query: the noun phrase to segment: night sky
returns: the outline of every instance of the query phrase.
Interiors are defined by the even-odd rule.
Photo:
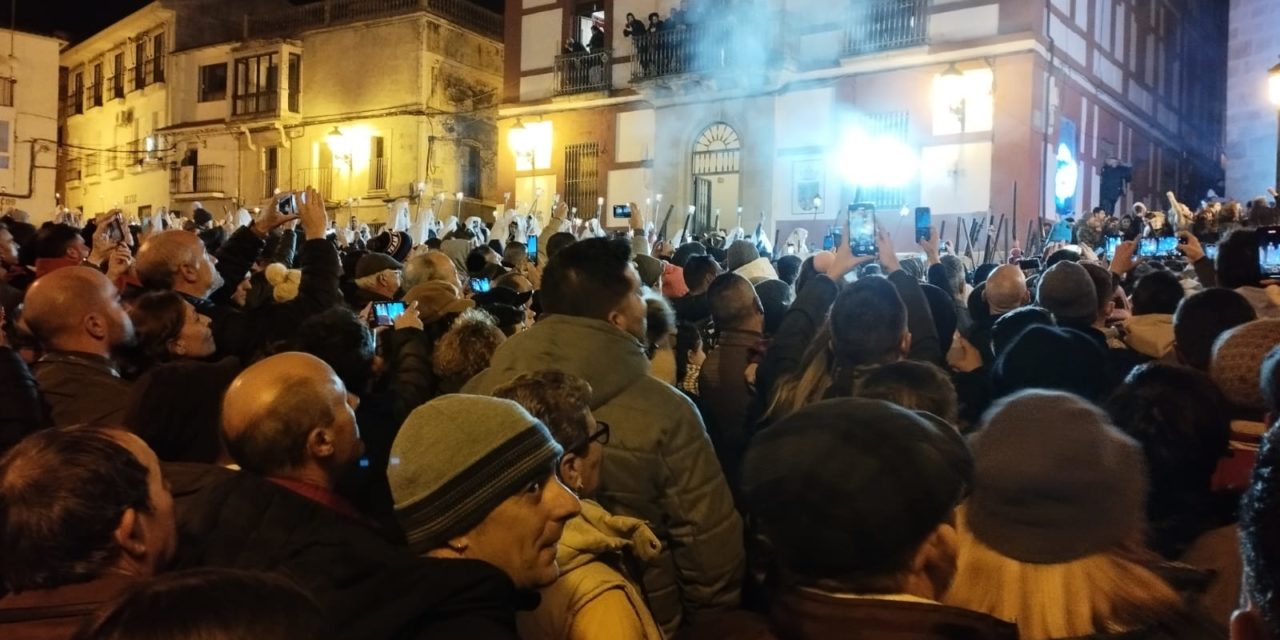
[[[17,0],[16,23],[19,29],[49,35],[58,35],[76,43],[148,4],[150,0]],[[10,24],[9,3],[0,0],[0,24],[6,27]],[[471,0],[481,6],[501,12],[503,5],[503,0]],[[289,0],[295,4],[305,4],[310,0]]]

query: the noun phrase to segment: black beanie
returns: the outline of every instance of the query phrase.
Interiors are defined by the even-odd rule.
[[[1071,392],[1092,401],[1098,401],[1109,391],[1108,384],[1106,354],[1098,343],[1087,335],[1074,329],[1035,325],[1020,333],[997,360],[993,374],[993,381],[997,395],[1002,397],[1024,389],[1038,388]]]

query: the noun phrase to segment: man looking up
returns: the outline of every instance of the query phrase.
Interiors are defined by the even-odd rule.
[[[645,353],[646,309],[640,280],[625,241],[594,238],[574,243],[552,258],[543,275],[542,306],[548,317],[506,341],[495,353],[490,368],[465,385],[463,393],[488,393],[520,374],[551,368],[585,379],[595,391],[591,408],[594,415],[612,426],[612,440],[606,446],[599,501],[608,511],[649,521],[665,546],[656,566],[648,568],[643,581],[653,615],[669,636],[678,631],[682,618],[737,606],[743,568],[742,525],[699,414],[687,398],[672,387],[648,375],[650,365]]]
[[[332,369],[319,358],[303,353],[289,352],[267,358],[247,368],[233,382],[224,397],[222,412],[223,432],[230,456],[245,470],[262,476],[302,496],[352,518],[361,519],[361,515],[334,491],[340,478],[357,463],[363,451],[353,409],[346,389]]]
[[[82,427],[43,430],[24,439],[0,459],[0,558],[0,590],[9,594],[0,599],[0,638],[70,638],[82,621],[136,581],[157,574],[173,557],[176,541],[173,500],[160,471],[157,458],[142,440],[129,432]]]
[[[33,369],[44,400],[49,419],[55,427],[79,424],[122,424],[128,401],[129,384],[123,380],[111,356],[114,348],[132,343],[134,335],[132,322],[120,304],[115,286],[99,271],[86,267],[68,267],[53,272],[34,282],[26,295],[24,320],[45,352]]]

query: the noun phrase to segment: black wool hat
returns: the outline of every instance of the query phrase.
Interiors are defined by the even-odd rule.
[[[1001,396],[1031,388],[1053,389],[1070,392],[1092,400],[1099,400],[1110,391],[1106,374],[1107,367],[1106,354],[1099,343],[1080,331],[1044,325],[1034,325],[1027,328],[1014,339],[996,361],[992,379],[997,394]]]
[[[973,459],[958,433],[939,419],[876,400],[844,398],[818,402],[792,413],[754,439],[744,461],[742,482],[744,503],[788,569],[806,578],[839,578],[854,574],[889,574],[901,571],[931,532],[946,521],[965,494],[973,476]]]

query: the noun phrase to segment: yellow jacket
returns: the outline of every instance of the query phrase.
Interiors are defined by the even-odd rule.
[[[649,612],[640,591],[625,573],[626,560],[633,559],[649,564],[659,556],[661,543],[643,521],[633,518],[611,515],[594,501],[583,500],[581,514],[567,523],[558,547],[557,560],[562,574],[555,583],[541,590],[541,603],[535,611],[520,614],[517,619],[521,638],[528,640],[662,640],[662,633]]]

